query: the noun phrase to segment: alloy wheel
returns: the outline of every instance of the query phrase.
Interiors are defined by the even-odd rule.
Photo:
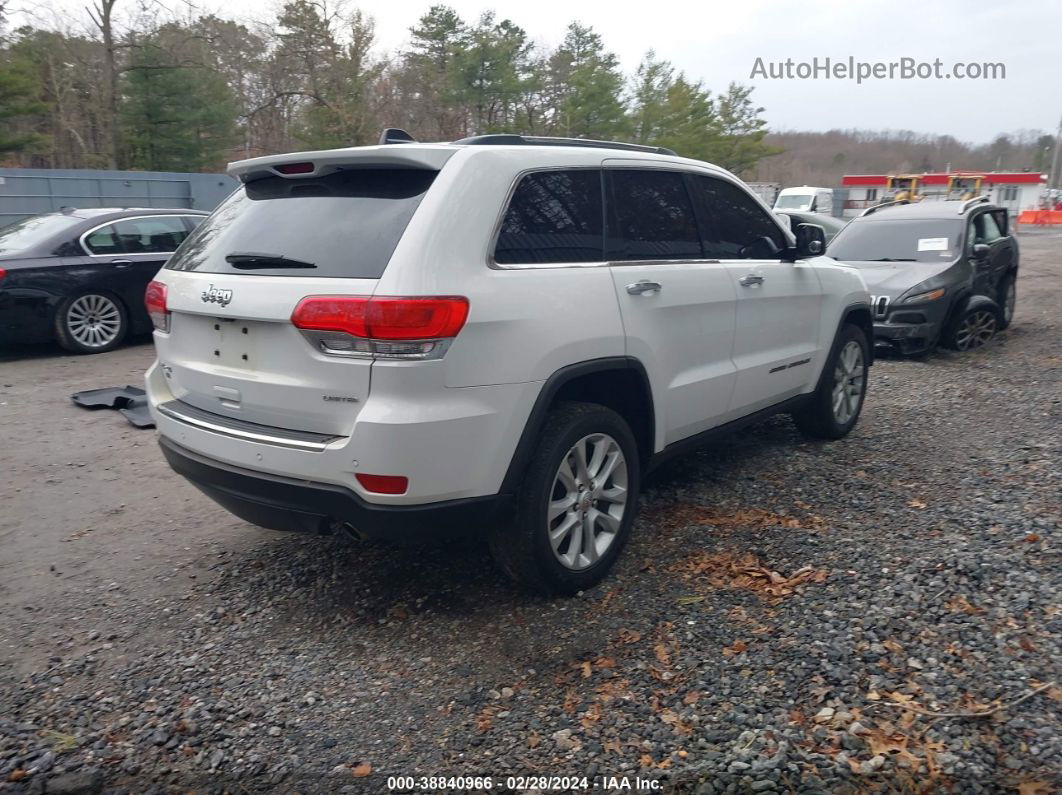
[[[860,401],[865,388],[864,357],[862,348],[856,340],[849,340],[842,349],[836,363],[834,375],[834,385],[832,395],[832,405],[834,418],[839,425],[844,425],[849,422],[859,408]]]
[[[552,486],[547,513],[547,531],[554,556],[567,570],[578,571],[589,568],[605,554],[617,538],[628,503],[628,472],[624,454],[618,442],[607,434],[595,433],[583,437],[572,446],[560,463]]]
[[[981,347],[994,336],[997,326],[997,319],[995,313],[985,310],[978,310],[967,315],[958,327],[955,340],[957,349],[961,351],[966,351]]]
[[[79,297],[72,302],[66,313],[66,326],[71,336],[84,346],[91,348],[101,348],[113,343],[121,332],[122,326],[122,318],[120,309],[114,301],[106,296],[95,294],[87,294]]]

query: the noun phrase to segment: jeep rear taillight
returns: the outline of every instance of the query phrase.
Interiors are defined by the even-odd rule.
[[[170,313],[167,306],[167,288],[165,284],[155,281],[151,281],[146,288],[145,297],[145,306],[155,328],[168,333],[170,325]]]
[[[442,357],[452,339],[457,336],[466,321],[469,309],[468,298],[459,296],[414,297],[320,295],[303,298],[293,312],[291,320],[323,353],[342,356],[366,356],[384,358],[438,359]]]

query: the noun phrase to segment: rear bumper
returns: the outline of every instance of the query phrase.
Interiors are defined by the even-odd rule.
[[[347,523],[360,535],[367,538],[394,539],[436,536],[445,533],[475,532],[497,517],[509,502],[501,495],[454,500],[418,505],[388,505],[370,504],[352,491],[341,486],[294,479],[245,469],[206,458],[161,436],[159,443],[170,466],[217,503],[245,521],[270,529],[314,533],[328,533],[334,523]]]

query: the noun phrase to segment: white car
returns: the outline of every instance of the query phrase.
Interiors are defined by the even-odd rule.
[[[147,291],[158,357],[145,379],[162,449],[173,468],[234,514],[264,527],[387,538],[460,526],[483,526],[497,560],[514,579],[547,593],[572,593],[598,582],[612,566],[631,531],[642,476],[663,459],[751,421],[784,410],[813,436],[836,439],[852,430],[862,406],[872,354],[869,297],[858,271],[822,256],[822,228],[800,224],[794,237],[740,181],[722,169],[663,150],[623,144],[507,136],[479,136],[447,144],[402,143],[264,157],[232,163],[228,171],[244,183],[182,245]],[[390,130],[384,140],[406,139]]]
[[[793,211],[817,213],[827,215],[832,215],[833,207],[833,191],[828,188],[802,186],[782,189],[778,194],[774,206],[774,210],[779,211],[789,210]]]

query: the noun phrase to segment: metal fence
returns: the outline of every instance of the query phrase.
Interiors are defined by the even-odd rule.
[[[131,207],[212,209],[239,184],[228,175],[190,173],[8,168],[0,170],[0,227],[35,214],[56,211],[66,207]]]

